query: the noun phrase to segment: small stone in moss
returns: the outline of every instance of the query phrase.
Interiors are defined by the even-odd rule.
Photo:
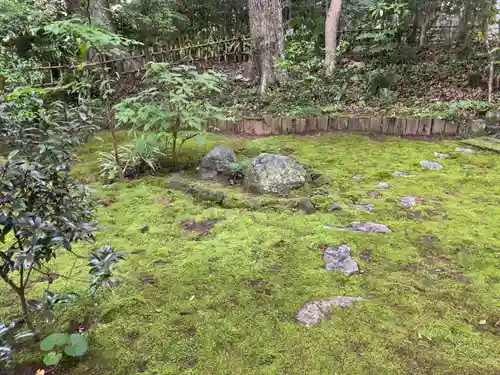
[[[311,214],[315,212],[316,210],[315,206],[311,200],[307,198],[304,198],[299,201],[299,208],[307,214]]]
[[[342,210],[342,206],[338,203],[337,202],[330,204],[327,209],[331,212],[332,211]]]

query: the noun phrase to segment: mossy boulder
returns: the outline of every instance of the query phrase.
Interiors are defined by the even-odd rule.
[[[229,173],[231,172],[230,165],[236,162],[236,156],[233,150],[227,147],[218,146],[214,148],[203,157],[201,163],[201,176],[204,178],[212,178],[220,174]]]
[[[307,178],[307,174],[304,168],[297,162],[285,156],[266,153],[263,153],[252,160],[251,165],[246,174],[244,184],[249,191],[262,194],[266,193],[283,194],[293,189],[299,188],[305,185]]]

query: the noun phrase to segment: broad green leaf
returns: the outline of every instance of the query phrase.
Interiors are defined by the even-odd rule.
[[[40,349],[43,351],[48,351],[52,350],[55,346],[61,346],[66,345],[69,341],[69,335],[66,333],[53,333],[45,338],[40,344]]]
[[[50,352],[44,356],[43,361],[46,366],[53,366],[58,365],[60,361],[62,358],[62,353]]]
[[[69,356],[74,357],[78,357],[82,356],[87,352],[89,347],[87,340],[85,336],[81,334],[70,334],[68,345],[64,349],[64,353]]]

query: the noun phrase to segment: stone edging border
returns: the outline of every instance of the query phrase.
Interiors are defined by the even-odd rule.
[[[335,132],[340,131],[374,133],[401,136],[435,136],[444,135],[449,136],[458,135],[461,130],[457,122],[436,118],[422,118],[418,119],[412,118],[377,117],[333,116],[324,115],[315,117],[275,117],[271,116],[253,117],[246,117],[239,121],[221,120],[209,121],[208,130],[212,132],[217,132],[241,134],[261,136],[287,134],[302,134],[322,132]]]

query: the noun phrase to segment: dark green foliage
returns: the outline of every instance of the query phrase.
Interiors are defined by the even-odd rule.
[[[90,269],[89,273],[94,277],[89,287],[89,288],[94,296],[100,288],[111,288],[113,284],[112,275],[112,268],[124,258],[123,254],[118,253],[108,244],[102,248],[97,248],[92,251],[89,264]]]
[[[94,217],[91,212],[93,205],[88,189],[71,178],[69,173],[72,160],[73,147],[82,143],[96,128],[87,122],[83,112],[73,111],[69,112],[64,105],[45,105],[43,100],[32,94],[18,95],[17,100],[1,103],[0,142],[11,150],[1,170],[0,193],[0,240],[4,245],[0,252],[0,276],[18,295],[23,316],[29,328],[33,328],[25,295],[26,287],[33,272],[40,272],[47,262],[56,257],[56,250],[60,248],[71,251],[71,243],[82,240],[93,241],[93,233],[96,229]],[[73,113],[76,117],[67,117],[69,113]]]
[[[0,364],[5,363],[9,363],[12,359],[13,350],[12,345],[17,344],[26,340],[32,339],[34,336],[34,331],[21,330],[22,324],[22,320],[18,319],[16,320],[11,320],[5,323],[0,322]]]

